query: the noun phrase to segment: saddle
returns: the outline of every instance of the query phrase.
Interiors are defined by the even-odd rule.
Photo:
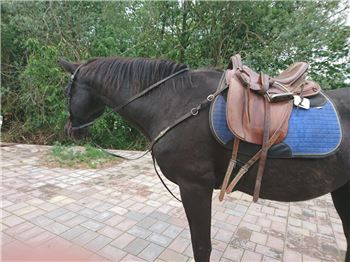
[[[243,64],[240,55],[236,54],[232,58],[225,76],[226,83],[229,87],[227,99],[227,123],[230,130],[235,136],[233,147],[232,156],[221,189],[219,199],[222,200],[225,193],[230,193],[234,188],[242,176],[248,171],[249,167],[259,160],[259,164],[253,199],[255,203],[258,199],[268,150],[272,145],[282,142],[286,136],[288,131],[288,121],[292,111],[293,105],[293,101],[297,100],[300,106],[306,97],[314,96],[320,92],[321,88],[317,83],[306,80],[308,65],[306,62],[298,62],[293,64],[276,77],[271,77],[263,73],[256,72]],[[239,143],[241,140],[250,143],[261,145],[261,149],[243,166],[242,166],[232,182],[228,185],[232,172],[236,165]]]

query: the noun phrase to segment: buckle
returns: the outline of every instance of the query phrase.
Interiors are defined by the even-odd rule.
[[[198,115],[199,111],[199,109],[197,108],[192,108],[191,110],[191,114],[194,116]]]
[[[212,101],[213,101],[215,97],[214,94],[210,94],[207,98],[207,101],[211,102]]]

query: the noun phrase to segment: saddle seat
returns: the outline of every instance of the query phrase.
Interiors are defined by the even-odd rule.
[[[292,112],[294,96],[299,96],[302,102],[304,97],[315,95],[319,93],[321,89],[317,83],[305,80],[307,73],[308,63],[304,62],[299,62],[292,65],[276,77],[270,77],[263,73],[258,73],[243,64],[240,55],[236,54],[232,58],[225,76],[226,83],[229,87],[227,99],[227,124],[230,130],[235,135],[231,160],[225,177],[219,199],[222,200],[225,192],[230,193],[241,177],[248,171],[249,167],[259,160],[259,165],[253,200],[257,201],[259,195],[262,176],[264,170],[268,149],[273,145],[282,142],[286,136],[288,131],[288,121]],[[242,167],[237,175],[227,188],[227,185],[233,169],[236,165],[237,155],[240,140],[259,145],[261,145],[261,150],[257,153]]]

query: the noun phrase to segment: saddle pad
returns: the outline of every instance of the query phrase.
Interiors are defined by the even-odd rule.
[[[287,135],[280,145],[288,146],[291,152],[290,157],[324,157],[333,153],[340,145],[342,138],[342,133],[339,118],[336,110],[329,98],[322,94],[326,99],[326,103],[323,105],[318,107],[314,107],[307,110],[300,108],[293,107],[292,113],[289,122],[289,127]],[[213,102],[211,106],[209,119],[211,130],[213,135],[222,145],[226,145],[234,139],[234,135],[230,131],[227,125],[226,118],[226,99],[220,94]]]

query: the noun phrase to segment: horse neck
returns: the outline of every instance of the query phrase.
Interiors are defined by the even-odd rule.
[[[191,101],[191,97],[196,97],[194,94],[198,92],[197,88],[188,87],[177,90],[169,90],[173,87],[167,85],[163,85],[147,94],[132,102],[118,113],[126,120],[142,132],[145,137],[152,141],[157,137],[162,130],[170,126],[177,119],[185,113],[190,111],[190,109],[196,105]]]

